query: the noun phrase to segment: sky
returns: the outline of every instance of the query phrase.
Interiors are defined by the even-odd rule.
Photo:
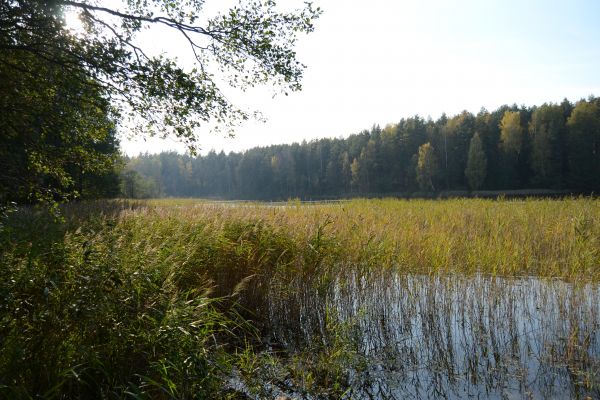
[[[483,107],[491,111],[504,104],[535,105],[569,99],[573,102],[591,95],[600,96],[600,0],[594,0],[369,0],[313,0],[325,12],[316,22],[316,31],[301,38],[296,48],[299,60],[306,65],[302,91],[274,97],[272,90],[256,89],[242,94],[233,92],[229,97],[240,107],[260,110],[268,122],[251,121],[236,129],[234,138],[227,138],[202,130],[197,131],[202,155],[210,151],[243,151],[253,147],[330,137],[346,137],[377,124],[383,126],[417,114],[435,119],[443,113],[453,115],[465,110],[476,113]],[[190,54],[185,44],[163,32],[155,31],[142,40],[153,52],[176,56],[184,63],[190,63]],[[172,139],[130,139],[122,137],[122,149],[129,155],[147,152],[152,153],[168,150],[185,151],[185,146]],[[208,11],[223,9],[229,1],[206,0]],[[302,0],[279,0],[287,7],[302,6]]]

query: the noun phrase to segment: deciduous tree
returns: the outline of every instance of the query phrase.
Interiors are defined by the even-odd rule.
[[[103,91],[89,82],[85,71],[72,69],[68,75],[57,65],[44,62],[29,53],[0,53],[0,203],[12,202],[25,203],[43,202],[56,205],[55,201],[96,194],[114,194],[117,187],[111,189],[106,185],[116,185],[115,181],[107,178],[114,174],[119,157],[112,108]],[[92,188],[94,181],[98,186]]]
[[[271,81],[284,92],[299,90],[304,67],[296,58],[294,47],[299,34],[313,31],[313,20],[319,16],[320,10],[308,3],[295,12],[281,12],[274,0],[247,0],[214,16],[206,17],[203,13],[204,0],[161,0],[108,2],[96,0],[5,0],[0,5],[0,47],[4,68],[13,68],[13,73],[24,73],[44,79],[43,73],[34,68],[17,64],[4,56],[20,58],[26,54],[45,64],[59,66],[66,76],[75,72],[81,83],[101,88],[120,115],[146,134],[173,134],[194,149],[197,141],[197,127],[217,124],[223,128],[250,117],[251,113],[236,107],[223,93],[222,81],[229,86],[242,89]],[[149,54],[148,43],[138,37],[144,29],[161,27],[176,32],[193,56],[194,65],[186,68],[170,56]],[[75,13],[81,19],[84,29],[76,34],[65,24],[65,13]],[[222,72],[224,80],[217,77],[216,72]]]
[[[416,170],[416,175],[417,181],[421,190],[431,191],[435,191],[435,185],[434,183],[437,179],[439,171],[438,163],[433,146],[429,143],[425,143],[419,147],[418,154],[418,158]]]
[[[468,154],[467,166],[465,170],[465,175],[471,189],[476,190],[482,187],[487,173],[487,158],[484,151],[482,142],[479,133],[475,133],[470,142]]]
[[[506,153],[517,156],[521,151],[523,143],[523,130],[521,126],[521,117],[519,111],[506,111],[500,123],[501,134],[500,139],[500,148]]]

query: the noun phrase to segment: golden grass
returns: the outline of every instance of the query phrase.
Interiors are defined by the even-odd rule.
[[[305,259],[316,252],[313,241],[320,240],[319,256],[326,260],[326,267],[354,265],[360,268],[393,268],[399,271],[433,274],[442,273],[478,273],[512,276],[530,275],[544,277],[555,277],[571,280],[597,281],[600,277],[600,201],[587,198],[575,198],[563,200],[498,201],[474,199],[448,200],[354,200],[349,202],[305,205],[295,202],[269,204],[265,203],[222,203],[184,199],[152,200],[144,207],[121,214],[120,224],[147,226],[154,235],[178,235],[201,231],[205,236],[218,235],[223,232],[224,226],[233,222],[246,223],[249,227],[258,224],[273,234],[286,238],[287,251],[293,253],[294,257]]]

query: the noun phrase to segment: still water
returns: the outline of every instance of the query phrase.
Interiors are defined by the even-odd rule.
[[[300,281],[288,296],[274,295],[270,303],[270,320],[272,340],[283,345],[291,353],[310,343],[329,341],[328,321],[334,319],[347,328],[344,332],[362,358],[360,365],[347,365],[348,387],[345,398],[371,399],[440,398],[453,399],[478,398],[505,399],[539,399],[600,398],[600,286],[534,278],[503,278],[483,276],[429,276],[400,274],[389,271],[375,274],[351,272],[332,281],[308,284]],[[287,393],[291,397],[304,397],[296,393]]]

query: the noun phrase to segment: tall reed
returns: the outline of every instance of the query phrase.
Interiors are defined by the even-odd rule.
[[[216,203],[185,200],[164,200],[139,203],[113,202],[72,203],[63,208],[64,222],[57,222],[42,212],[29,208],[13,214],[1,223],[0,247],[0,396],[25,398],[39,396],[51,398],[80,397],[220,397],[233,368],[244,371],[254,350],[274,340],[285,347],[285,330],[321,327],[321,352],[335,356],[319,358],[321,386],[337,385],[343,394],[339,368],[324,361],[354,359],[354,351],[339,339],[340,332],[350,332],[343,321],[335,319],[320,298],[306,293],[329,295],[334,286],[352,285],[347,276],[367,277],[383,272],[437,276],[459,274],[467,276],[533,276],[579,283],[600,282],[600,201],[588,197],[560,200],[495,201],[489,200],[360,200],[307,206],[294,202],[276,204],[246,203]],[[275,314],[283,312],[287,317],[274,327]]]

